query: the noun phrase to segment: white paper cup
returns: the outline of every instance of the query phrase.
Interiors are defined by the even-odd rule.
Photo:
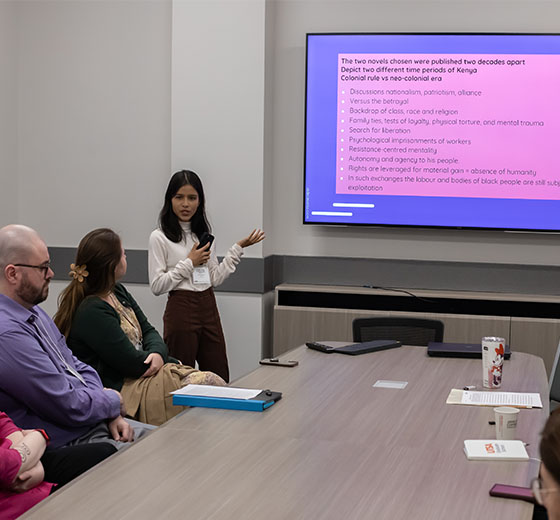
[[[511,440],[516,439],[516,433],[519,409],[505,406],[494,408],[496,432],[496,440]]]

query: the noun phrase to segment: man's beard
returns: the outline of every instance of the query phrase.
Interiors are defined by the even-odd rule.
[[[20,286],[16,292],[16,295],[23,301],[33,306],[45,301],[48,295],[48,282],[46,279],[40,287],[34,286],[30,283],[28,277],[24,274],[22,277],[22,281]]]

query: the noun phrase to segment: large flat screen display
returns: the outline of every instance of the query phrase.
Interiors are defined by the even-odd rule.
[[[304,186],[304,224],[344,224],[560,231],[560,35],[530,34],[424,34],[307,34],[305,179]]]

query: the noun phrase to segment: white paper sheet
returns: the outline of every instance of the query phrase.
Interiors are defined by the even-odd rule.
[[[457,404],[487,406],[506,406],[532,408],[542,408],[542,403],[540,395],[536,393],[506,392],[482,391],[465,391],[457,389],[453,389],[449,395],[447,402],[449,404]]]
[[[408,382],[402,381],[379,380],[378,379],[372,387],[379,388],[404,389],[407,386]]]
[[[249,389],[229,387],[222,387],[207,385],[200,385],[190,384],[175,391],[171,392],[172,394],[185,395],[190,395],[225,398],[242,399],[250,399],[258,395],[262,390]]]

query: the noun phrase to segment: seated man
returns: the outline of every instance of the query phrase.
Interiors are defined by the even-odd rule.
[[[137,436],[152,427],[124,419],[122,400],[119,392],[104,388],[95,370],[76,359],[66,345],[64,338],[53,322],[38,304],[46,299],[53,272],[50,267],[48,249],[37,233],[30,228],[18,225],[11,225],[0,229],[0,410],[6,412],[19,427],[29,429],[45,429],[51,439],[51,447],[94,442],[112,442],[118,449],[133,440],[136,432]]]

